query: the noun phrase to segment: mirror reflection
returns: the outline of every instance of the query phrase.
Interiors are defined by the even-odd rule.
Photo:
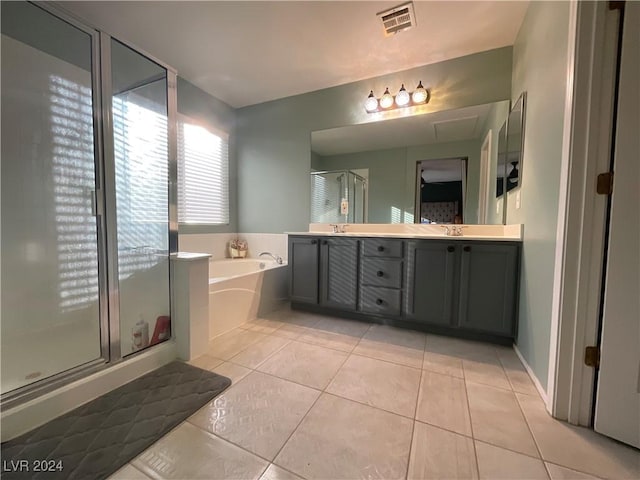
[[[498,150],[500,131],[509,113],[509,100],[459,109],[315,131],[311,135],[311,203],[310,222],[315,223],[356,223],[360,220],[365,223],[504,223],[503,200],[498,194],[505,170],[498,167]]]
[[[515,103],[508,117],[507,140],[507,152],[506,167],[507,171],[506,180],[506,190],[508,192],[515,188],[520,184],[520,180],[522,168],[522,157],[524,122],[525,93],[522,93]]]

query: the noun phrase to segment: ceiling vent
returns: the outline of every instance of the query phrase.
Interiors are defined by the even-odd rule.
[[[381,19],[385,33],[385,36],[389,36],[412,27],[416,25],[416,21],[415,16],[413,2],[408,2],[377,14],[377,16]]]

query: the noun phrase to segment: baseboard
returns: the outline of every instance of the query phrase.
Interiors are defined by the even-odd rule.
[[[546,407],[547,411],[551,412],[546,391],[542,386],[540,382],[527,362],[519,350],[516,344],[513,344],[513,348],[516,354],[525,368],[528,374],[537,390],[543,401]]]
[[[31,430],[100,396],[176,359],[177,353],[175,341],[168,341],[137,355],[132,359],[123,361],[112,367],[108,368],[17,406],[2,411],[1,418],[1,442],[7,441]]]

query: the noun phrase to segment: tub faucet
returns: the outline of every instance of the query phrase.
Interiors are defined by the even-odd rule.
[[[466,228],[466,226],[458,225],[440,225],[445,231],[446,235],[449,236],[462,236],[463,234],[463,228]]]
[[[263,252],[259,254],[259,256],[263,256],[265,255],[269,256],[278,264],[283,264],[283,258],[278,255],[274,255],[269,252]]]
[[[345,224],[330,224],[330,228],[331,226],[333,230],[333,233],[346,233],[346,227],[349,225]]]

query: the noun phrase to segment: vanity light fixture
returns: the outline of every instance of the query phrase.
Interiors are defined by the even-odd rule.
[[[413,92],[412,97],[413,102],[417,104],[424,103],[428,101],[429,97],[429,93],[423,86],[421,81],[419,81],[419,83],[415,91]]]
[[[390,93],[388,87],[387,87],[383,95],[380,99],[379,103],[381,108],[386,109],[390,108],[394,103],[394,98]]]
[[[402,84],[400,90],[396,96],[395,101],[398,106],[403,107],[409,104],[411,98],[409,94],[406,90],[404,86],[404,84]]]
[[[428,103],[430,99],[430,92],[423,87],[421,80],[415,90],[411,93],[406,90],[403,83],[398,93],[394,97],[389,91],[388,86],[381,97],[377,99],[371,90],[365,102],[365,110],[369,113],[373,113],[382,111],[386,111]]]
[[[371,89],[370,93],[365,102],[365,109],[369,112],[373,112],[377,110],[378,108],[378,101],[375,97],[373,92]]]

